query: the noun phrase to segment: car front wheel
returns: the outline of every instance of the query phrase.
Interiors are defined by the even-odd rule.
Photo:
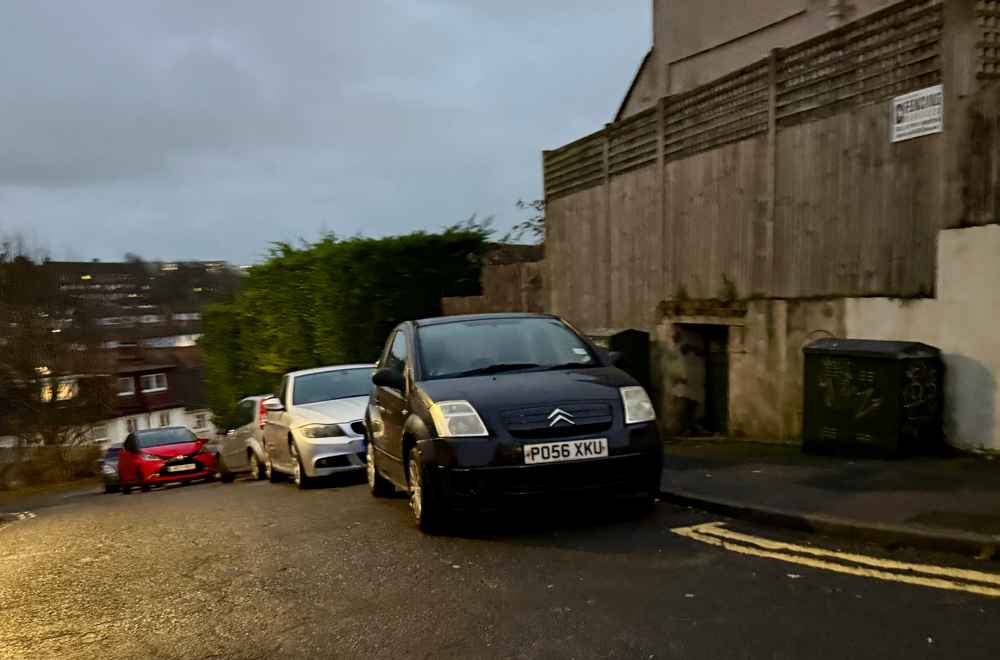
[[[264,478],[265,476],[264,470],[255,452],[251,451],[249,456],[250,474],[252,479],[259,480]]]
[[[374,497],[388,497],[394,493],[394,486],[378,472],[376,460],[376,453],[371,442],[367,444],[366,459],[367,478],[370,492]]]
[[[418,448],[414,447],[410,451],[407,469],[410,494],[410,505],[417,525],[421,531],[431,534],[438,533],[443,529],[445,521],[445,512],[442,506],[427,489],[428,482],[426,478],[427,474]]]
[[[296,445],[293,441],[290,445],[290,452],[294,461],[293,470],[293,483],[301,490],[307,489],[312,485],[312,480],[306,473],[299,453]]]

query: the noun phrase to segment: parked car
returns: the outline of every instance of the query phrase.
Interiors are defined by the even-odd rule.
[[[105,492],[110,493],[119,491],[118,462],[118,458],[122,448],[122,443],[112,443],[106,447],[105,451],[97,462],[97,467],[103,481]]]
[[[141,430],[128,434],[118,458],[118,472],[122,493],[128,495],[135,486],[146,492],[153,485],[161,485],[174,482],[185,482],[198,479],[214,479],[217,474],[217,453],[208,443],[207,439],[198,438],[192,431],[185,427],[166,427],[155,429]]]
[[[220,462],[219,469],[224,481],[232,478],[235,474],[248,472],[253,479],[262,479],[266,476],[264,467],[266,458],[263,441],[263,433],[267,413],[262,403],[272,395],[258,395],[244,398],[238,403],[238,427],[229,430],[217,440]]]
[[[625,495],[651,504],[658,493],[662,464],[662,450],[653,408],[646,391],[630,376],[613,365],[613,356],[599,348],[558,317],[538,314],[494,314],[435,318],[402,323],[390,335],[373,377],[374,387],[366,413],[369,441],[366,458],[369,488],[374,496],[390,495],[397,488],[409,493],[412,512],[421,530],[437,529],[453,510],[496,508],[511,499],[566,493],[594,493],[603,498]]]
[[[277,396],[263,401],[267,414],[264,431],[265,453],[265,472],[270,481],[279,481],[282,475],[288,475],[299,488],[308,488],[315,479],[341,472],[365,469],[365,442],[363,418],[371,386],[372,364],[354,364],[311,369],[289,373],[283,377]]]

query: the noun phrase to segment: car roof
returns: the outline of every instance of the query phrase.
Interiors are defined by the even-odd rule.
[[[334,365],[296,371],[287,373],[287,376],[294,378],[305,375],[334,371],[351,369],[372,368],[375,366],[371,363],[360,363],[356,364]]]
[[[490,313],[446,316],[434,317],[420,319],[413,322],[417,327],[476,320],[529,318],[559,318],[553,314],[512,312],[511,313]]]

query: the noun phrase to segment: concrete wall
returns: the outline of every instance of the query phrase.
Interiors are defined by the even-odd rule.
[[[907,301],[885,298],[848,299],[845,303],[846,336],[879,339],[896,339],[920,341],[942,349],[945,365],[945,433],[950,443],[964,449],[979,451],[1000,452],[1000,391],[996,382],[1000,374],[1000,337],[996,325],[1000,312],[1000,225],[944,230],[939,235],[938,248],[937,295],[934,299]]]
[[[654,44],[650,64],[637,74],[636,92],[626,105],[623,117],[654,106],[658,97],[685,91],[767,56],[772,49],[790,46],[818,35],[844,22],[856,19],[894,3],[890,0],[699,0],[653,0]]]
[[[749,300],[743,314],[727,318],[668,313],[655,329],[659,408],[666,432],[675,433],[691,401],[701,401],[703,382],[699,366],[690,360],[685,324],[724,324],[730,326],[729,353],[729,426],[732,437],[797,443],[801,437],[803,396],[803,348],[817,338],[830,337],[917,341],[940,348],[945,362],[945,432],[948,443],[966,450],[1000,453],[1000,334],[995,325],[1000,313],[1000,225],[944,230],[938,235],[936,299],[844,298],[825,300]]]
[[[686,349],[685,327],[690,324],[721,324],[729,326],[729,431],[731,436],[763,441],[798,442],[802,425],[802,401],[803,347],[821,337],[844,336],[844,302],[840,300],[819,301],[799,300],[756,300],[747,303],[744,315],[733,317],[667,315],[658,326],[656,333],[659,361],[657,372],[665,381],[658,398],[665,432],[676,433],[692,401],[702,401],[704,381],[701,367],[693,363]]]

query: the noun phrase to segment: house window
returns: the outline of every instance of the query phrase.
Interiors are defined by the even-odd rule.
[[[198,430],[202,430],[208,427],[207,417],[207,413],[198,413],[195,417],[195,428]]]
[[[158,374],[149,374],[141,376],[142,392],[152,392],[163,391],[167,389],[167,380],[165,374],[160,373]]]
[[[66,401],[75,398],[78,393],[78,381],[74,378],[62,378],[57,380],[47,379],[43,382],[41,392],[41,400],[45,402],[50,402],[54,399],[58,401]]]
[[[91,441],[96,442],[107,440],[108,436],[108,426],[105,424],[96,424],[91,429],[89,434]]]
[[[133,377],[120,377],[118,380],[118,396],[131,396],[135,394],[135,385]]]
[[[138,429],[138,422],[137,418],[131,417],[126,419],[126,428],[128,433],[135,433]]]
[[[170,426],[171,416],[169,411],[163,411],[159,413],[159,427],[166,427]]]

